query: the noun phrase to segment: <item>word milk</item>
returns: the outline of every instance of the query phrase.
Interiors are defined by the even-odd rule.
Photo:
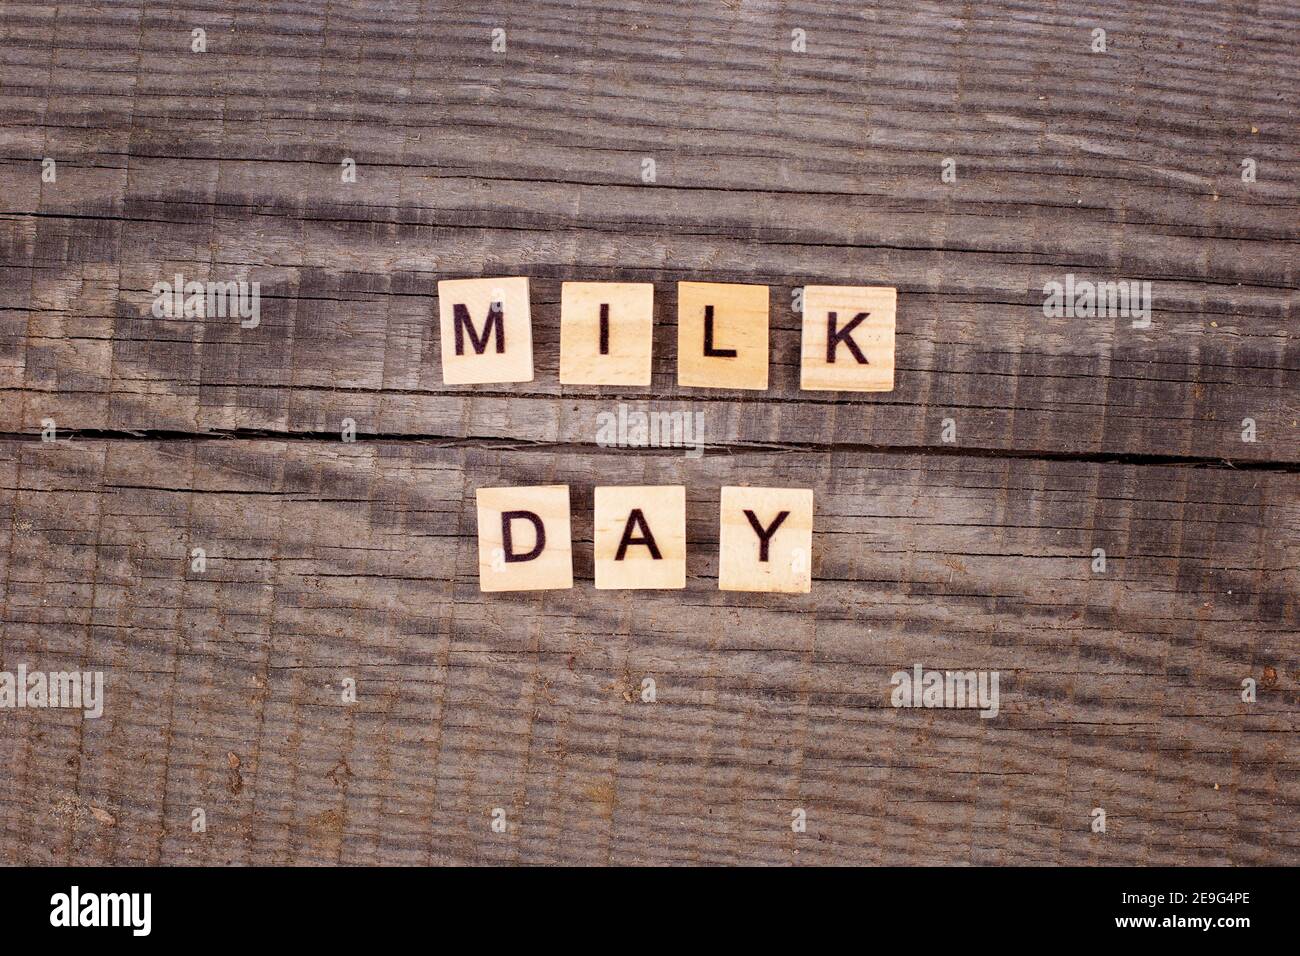
[[[897,290],[891,287],[851,286],[806,286],[802,294],[801,389],[821,391],[889,391],[893,389],[895,324]],[[765,390],[769,383],[769,286],[685,281],[677,284],[677,346],[678,384],[683,387],[750,390]],[[564,282],[560,295],[560,384],[645,387],[651,384],[654,318],[654,287],[652,283]],[[529,286],[527,277],[448,280],[438,282],[443,376],[446,384],[531,382],[534,374]]]

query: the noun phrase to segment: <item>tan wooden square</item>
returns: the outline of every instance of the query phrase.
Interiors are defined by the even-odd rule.
[[[897,289],[892,287],[808,286],[804,288],[801,357],[801,390],[892,391],[894,379],[895,327]]]
[[[769,349],[769,287],[760,285],[678,282],[678,381],[680,386],[739,389],[765,389],[768,384]]]
[[[527,382],[534,378],[529,289],[527,277],[448,280],[438,282],[442,365],[444,384],[469,384]]]
[[[653,310],[653,283],[564,282],[561,289],[560,384],[650,386],[654,315]]]
[[[813,513],[813,493],[811,489],[723,487],[721,491],[719,554],[719,590],[730,591],[808,593],[811,587],[811,556]]]
[[[685,587],[686,565],[685,487],[681,486],[619,486],[594,488],[594,550],[595,588],[600,589],[679,589]]]
[[[481,488],[476,491],[480,587],[483,592],[565,589],[573,586],[569,488],[565,485]]]

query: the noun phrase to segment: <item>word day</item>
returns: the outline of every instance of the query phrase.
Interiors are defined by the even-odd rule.
[[[565,485],[483,488],[476,490],[480,589],[483,593],[573,588],[569,487]],[[719,590],[729,591],[804,593],[810,592],[813,497],[812,489],[723,487],[720,495]],[[614,486],[594,488],[594,582],[597,589],[683,589],[686,584],[686,499],[684,486]]]
[[[893,390],[896,288],[862,286],[806,286],[802,294],[801,389],[824,391],[889,391]],[[678,384],[687,387],[760,390],[768,388],[769,350],[769,286],[679,281],[677,341]],[[529,280],[522,277],[440,280],[438,287],[443,378],[446,385],[527,382],[534,378]],[[654,287],[652,283],[564,282],[561,295],[559,380],[561,384],[647,386],[651,384]]]

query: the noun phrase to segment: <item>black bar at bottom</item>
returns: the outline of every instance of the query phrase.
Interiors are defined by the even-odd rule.
[[[519,938],[531,944],[606,940],[657,951],[716,934],[730,942],[782,929],[845,932],[873,945],[883,941],[922,946],[927,939],[944,947],[1012,939],[1019,931],[1071,942],[1096,938],[1188,941],[1194,937],[1221,945],[1274,936],[1294,924],[1282,908],[1295,879],[1295,869],[1149,868],[1011,868],[688,870],[613,869],[596,874],[578,870],[287,868],[0,868],[6,943],[37,935],[47,944],[74,933],[79,945],[109,937],[128,945],[151,942],[327,944],[420,938],[435,946],[454,938],[437,935],[457,928],[484,943]]]

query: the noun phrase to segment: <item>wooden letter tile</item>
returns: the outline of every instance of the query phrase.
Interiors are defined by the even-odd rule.
[[[808,593],[811,587],[811,556],[813,513],[813,491],[809,489],[722,487],[721,494],[719,576],[719,590],[730,591]]]
[[[651,382],[651,364],[653,329],[653,283],[564,282],[561,295],[560,362],[559,381],[563,384],[649,386]]]
[[[479,552],[480,591],[484,592],[565,589],[573,586],[569,491],[568,485],[480,488],[476,494]]]
[[[527,382],[534,378],[530,309],[529,284],[527,277],[450,280],[438,282],[443,379],[445,384],[467,384]]]
[[[595,588],[600,589],[679,589],[685,587],[686,567],[685,490],[683,486],[595,487],[594,498],[594,548]]]
[[[768,382],[769,346],[769,290],[767,286],[713,283],[678,282],[678,382],[682,386],[740,389],[766,389]]]
[[[889,391],[893,390],[895,322],[897,289],[890,287],[808,286],[804,288],[801,360],[801,389],[824,391]]]

